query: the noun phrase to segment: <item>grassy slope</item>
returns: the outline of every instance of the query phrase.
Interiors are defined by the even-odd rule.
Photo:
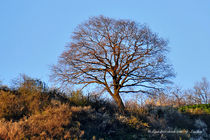
[[[151,139],[159,139],[160,137],[163,139],[188,139],[191,137],[200,137],[207,138],[208,133],[210,132],[209,115],[206,111],[207,109],[203,105],[190,107],[184,107],[179,109],[168,106],[158,106],[146,105],[142,107],[131,103],[126,106],[126,114],[120,114],[114,104],[114,103],[100,99],[94,96],[84,96],[79,92],[73,92],[69,97],[55,91],[45,91],[34,88],[23,87],[16,90],[0,90],[0,139],[47,139],[45,138],[54,139],[102,139],[138,139],[142,138]],[[189,113],[188,108],[195,110],[200,107],[205,111],[198,113]],[[200,130],[201,134],[191,134],[196,130]],[[162,130],[162,134],[157,132]]]

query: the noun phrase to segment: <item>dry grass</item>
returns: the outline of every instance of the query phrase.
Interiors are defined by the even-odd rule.
[[[22,117],[24,116],[22,115],[25,115],[26,108],[24,104],[24,100],[18,96],[10,92],[0,91],[0,118],[4,118],[8,120],[13,119],[11,120],[16,120]]]
[[[9,121],[9,122],[2,120],[0,122],[0,139],[5,140],[18,140],[24,138],[24,122],[22,121],[17,122],[13,122]]]
[[[93,138],[98,139],[102,138],[109,139],[123,139],[134,139],[145,138],[150,139],[154,138],[156,139],[160,138],[160,135],[147,134],[147,131],[155,129],[162,130],[194,130],[199,129],[206,134],[199,137],[208,137],[209,129],[208,116],[201,118],[188,117],[187,114],[183,114],[172,106],[162,106],[155,104],[155,102],[145,105],[140,105],[135,101],[128,101],[126,104],[126,114],[121,114],[115,108],[113,103],[98,99],[88,98],[81,94],[75,94],[70,97],[62,96],[68,102],[55,98],[48,98],[48,92],[44,93],[35,87],[31,88],[25,87],[17,92],[7,91],[0,91],[0,139],[16,140],[23,139],[91,139]],[[169,134],[163,134],[164,137],[168,139],[177,139],[181,138],[186,139],[193,135],[187,134],[177,134],[175,138]],[[203,129],[204,125],[206,129]],[[200,127],[195,127],[199,125]]]
[[[24,119],[17,122],[5,121],[0,121],[0,126],[1,124],[0,131],[0,139],[11,139],[9,140],[26,138],[35,139],[69,139],[82,137],[81,136],[85,133],[79,129],[80,125],[80,124],[71,121],[72,114],[71,109],[68,105],[64,104],[56,107],[55,106],[46,108],[42,113],[30,116],[29,118],[24,118]],[[81,112],[81,109],[76,110]]]

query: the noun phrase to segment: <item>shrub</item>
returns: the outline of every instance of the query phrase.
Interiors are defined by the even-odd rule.
[[[128,126],[137,130],[145,128],[149,128],[149,127],[148,123],[144,122],[141,120],[140,120],[134,116],[126,117],[127,116],[117,115],[116,118],[118,120],[122,123],[128,125]]]
[[[18,92],[23,100],[24,100],[25,106],[26,108],[27,106],[27,113],[25,114],[30,114],[30,115],[35,113],[40,112],[46,107],[50,104],[49,97],[47,94],[47,90],[45,84],[39,80],[32,79],[27,77],[23,77],[24,80],[21,84],[20,82],[20,87],[18,87]]]
[[[38,92],[34,92],[30,91],[26,93],[27,94],[21,92],[20,94],[21,98],[23,98],[25,105],[26,109],[27,107],[27,113],[25,113],[29,115],[33,114],[43,111],[50,103],[50,101],[48,99],[48,95],[44,93]]]
[[[80,106],[84,106],[87,105],[88,102],[86,98],[82,93],[81,91],[72,91],[70,95],[69,100],[72,105]]]
[[[125,106],[127,113],[128,113],[132,115],[137,116],[143,119],[144,117],[148,115],[148,111],[147,107],[143,106],[140,106],[137,102],[129,101],[127,102],[126,102]]]
[[[17,122],[7,121],[0,121],[0,139],[12,139],[10,140],[17,139],[68,139],[80,138],[84,133],[84,132],[80,130],[80,123],[76,121],[72,121],[72,112],[82,111],[82,108],[72,110],[67,104],[62,104],[64,105],[55,106],[51,106],[47,108],[41,113],[36,114],[29,117],[30,118],[25,118]]]
[[[179,107],[179,111],[187,113],[198,114],[210,114],[210,104],[198,104],[194,105],[190,105]]]
[[[18,91],[14,90],[5,91],[1,90],[0,93],[0,118],[4,118],[7,120],[18,120],[24,116],[29,116],[38,112],[40,112],[50,104],[50,101],[47,94],[42,92],[35,88],[24,87],[20,87]]]
[[[71,122],[72,113],[70,108],[68,105],[64,104],[57,107],[48,107],[46,110],[39,114],[31,116],[27,121],[27,125],[28,129],[27,133],[27,137],[34,138],[46,138],[59,139],[64,137],[67,138],[79,137],[82,132],[80,131],[78,123]]]
[[[22,139],[24,138],[24,134],[23,130],[24,126],[24,122],[23,121],[15,122],[9,121],[9,122],[2,120],[0,120],[0,139],[13,140],[17,140]]]
[[[0,91],[0,118],[5,118],[7,120],[17,120],[24,116],[25,114],[26,116],[26,107],[24,103],[24,101],[21,97],[10,92]]]

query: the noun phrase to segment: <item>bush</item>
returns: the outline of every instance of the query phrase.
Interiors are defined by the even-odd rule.
[[[27,91],[29,92],[25,93],[20,92],[21,96],[20,94],[21,98],[23,98],[25,105],[25,106],[27,109],[27,110],[26,114],[29,115],[30,115],[43,111],[50,103],[49,98],[48,100],[49,96],[47,94],[39,92],[33,92]]]
[[[53,139],[70,138],[78,137],[83,134],[82,133],[79,128],[79,124],[71,121],[72,117],[72,113],[70,108],[68,105],[64,104],[57,107],[48,107],[46,110],[39,114],[31,116],[27,121],[26,124],[27,128],[28,128],[26,132],[28,138],[51,138]]]
[[[69,100],[72,105],[80,106],[84,106],[88,104],[88,102],[87,98],[83,95],[81,91],[72,91],[70,95]]]
[[[24,78],[24,79],[22,83],[16,84],[19,85],[19,86],[12,90],[8,88],[7,90],[4,89],[0,90],[0,118],[4,118],[7,120],[18,120],[24,116],[28,116],[41,112],[49,105],[50,105],[50,101],[48,93],[45,84],[38,80],[34,80],[29,78]]]
[[[36,113],[40,112],[50,104],[50,102],[47,94],[36,91],[29,91],[22,89],[19,91],[0,91],[0,118],[4,118],[7,120],[18,120],[24,116],[29,116]]]
[[[187,113],[198,114],[210,114],[210,104],[198,104],[194,105],[190,105],[179,107],[179,111]]]
[[[40,112],[46,107],[50,104],[49,97],[49,95],[47,95],[47,90],[45,84],[39,80],[32,79],[27,77],[24,77],[24,80],[21,84],[20,82],[20,87],[18,87],[18,92],[23,100],[24,100],[25,106],[27,109],[27,114],[31,115],[32,114],[39,112]]]
[[[78,109],[73,108],[71,109],[67,104],[63,104],[63,105],[56,106],[52,106],[47,108],[41,113],[33,115],[28,118],[25,118],[17,122],[5,121],[0,121],[0,139],[12,139],[10,140],[17,139],[67,139],[80,138],[84,133],[84,132],[80,130],[80,123],[75,121],[72,121],[72,112],[77,112],[82,110],[84,108],[76,108]]]
[[[24,139],[24,122],[22,121],[16,122],[0,120],[0,139],[5,140],[3,139],[8,140],[15,140]]]
[[[5,118],[7,120],[17,120],[24,116],[25,114],[26,116],[26,107],[24,103],[24,99],[19,96],[12,93],[8,91],[9,92],[1,91],[0,92],[0,118]]]

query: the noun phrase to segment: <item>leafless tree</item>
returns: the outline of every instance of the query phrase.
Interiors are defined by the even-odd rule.
[[[201,82],[197,82],[194,87],[194,93],[198,100],[199,105],[200,104],[205,103],[203,104],[208,104],[208,103],[210,99],[210,85],[206,78],[202,78],[202,81]]]
[[[184,98],[185,96],[186,105],[190,105],[197,104],[197,99],[194,95],[192,90],[190,89],[191,90],[187,90],[185,91],[185,95]]]
[[[58,64],[52,67],[52,76],[54,80],[63,84],[65,83],[70,84],[80,84],[84,86],[95,83],[107,91],[113,98],[121,111],[124,111],[124,105],[120,93],[147,93],[149,89],[155,89],[160,87],[163,83],[167,83],[173,75],[171,65],[167,64],[166,53],[168,51],[167,46],[167,42],[156,34],[151,32],[151,31],[147,26],[138,24],[136,22],[128,20],[118,20],[102,16],[97,17],[93,17],[78,26],[73,33],[70,43],[60,57]]]
[[[193,88],[185,91],[185,99],[187,104],[206,104],[210,103],[210,84],[206,78],[204,76],[200,82],[196,82]]]
[[[181,88],[177,86],[171,89],[171,93],[172,97],[171,95],[171,101],[173,101],[173,105],[176,106],[180,107],[181,106],[185,105],[186,103],[185,94]]]

